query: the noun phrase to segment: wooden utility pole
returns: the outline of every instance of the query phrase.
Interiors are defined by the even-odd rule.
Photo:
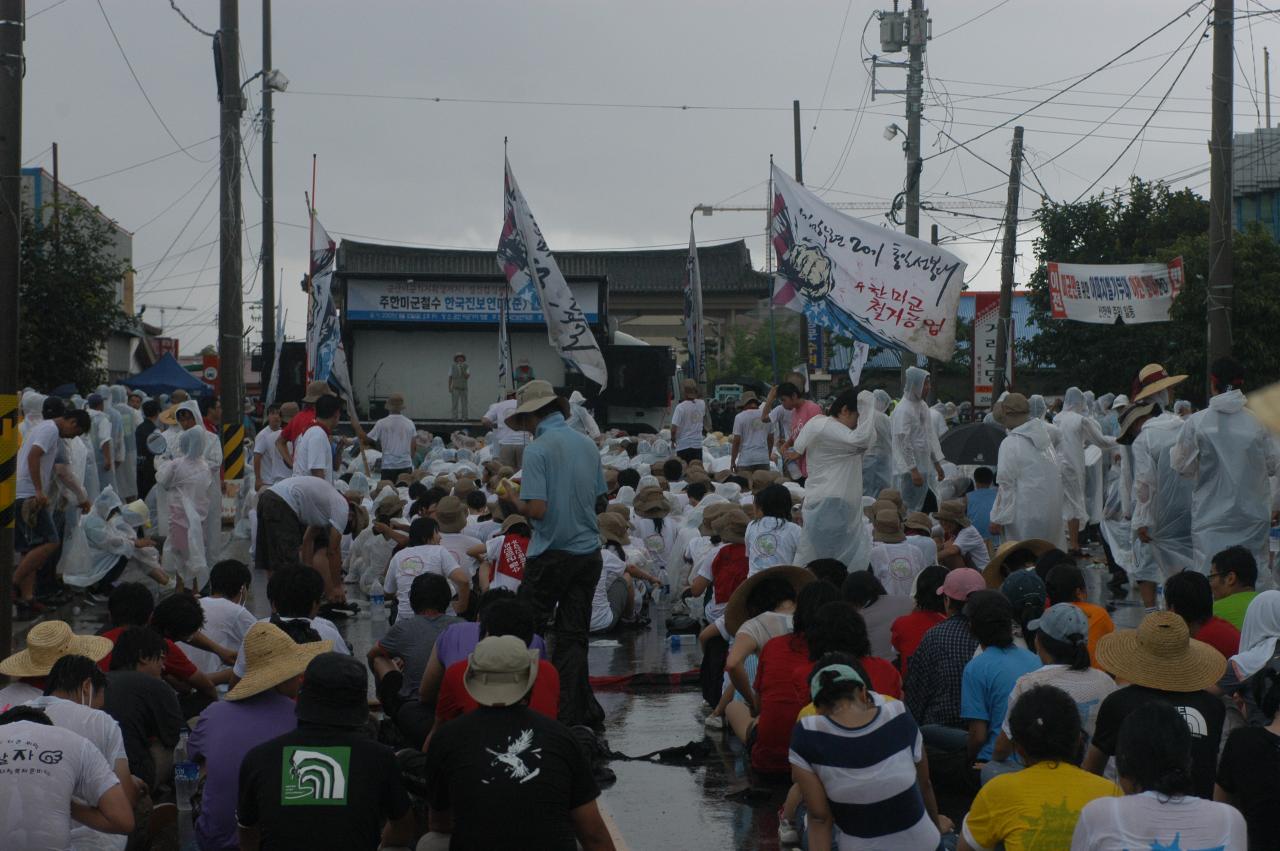
[[[1264,47],[1264,90],[1265,112],[1265,126],[1269,128],[1271,124],[1270,85],[1269,58],[1269,52],[1268,48]]]
[[[1207,356],[1210,364],[1216,359],[1230,355],[1232,350],[1231,313],[1233,297],[1232,228],[1233,58],[1233,0],[1215,0],[1213,14],[1214,43],[1212,69],[1211,102],[1209,258],[1207,305],[1208,335]]]
[[[999,306],[999,323],[997,329],[996,362],[993,379],[993,397],[998,398],[1006,389],[1009,377],[1006,373],[1006,366],[1009,361],[1008,355],[1011,344],[1011,306],[1014,281],[1014,263],[1016,255],[1018,216],[1021,182],[1021,166],[1023,143],[1023,126],[1015,126],[1013,137],[1002,250],[1001,283]]]
[[[243,108],[239,66],[238,0],[221,0],[219,42],[221,62],[220,146],[220,288],[218,329],[219,373],[221,385],[223,473],[228,480],[241,478],[244,466],[243,441],[244,437],[242,393],[243,365],[242,271],[241,156],[240,120]]]
[[[793,100],[793,135],[794,157],[794,172],[797,184],[804,185],[802,152],[801,129],[800,100]],[[802,312],[799,316],[799,326],[800,330],[799,349],[801,361],[805,369],[805,374],[809,373],[808,366],[810,353],[809,346],[809,330],[807,318]],[[773,201],[770,197],[768,207],[772,210]]]
[[[19,438],[18,425],[19,350],[18,333],[21,226],[21,133],[23,77],[26,70],[23,49],[25,25],[24,0],[0,0],[0,657],[8,657],[12,648],[12,603],[13,595],[16,465]]]
[[[276,320],[275,315],[273,161],[273,116],[271,75],[272,67],[271,0],[262,0],[262,217],[261,269],[262,279],[262,336],[260,382],[264,400],[274,364]]]

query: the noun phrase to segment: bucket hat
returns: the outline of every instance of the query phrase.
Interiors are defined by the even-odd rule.
[[[744,544],[746,528],[749,523],[748,516],[739,508],[733,506],[730,510],[722,512],[716,519],[713,527],[722,541],[733,544]]]
[[[933,517],[940,522],[946,521],[955,523],[962,528],[970,526],[971,521],[967,514],[965,501],[961,499],[943,501],[939,506]]]
[[[439,500],[435,508],[435,518],[439,525],[442,532],[447,533],[454,533],[461,532],[467,524],[468,512],[463,502],[457,496],[446,496]]]
[[[1028,400],[1022,393],[1008,393],[1003,400],[999,401],[993,406],[992,413],[993,419],[1007,429],[1011,430],[1026,423],[1030,418],[1030,412]]]
[[[652,519],[666,516],[670,513],[671,507],[665,496],[664,492],[658,487],[654,486],[642,487],[635,495],[632,508],[638,516]]]
[[[903,531],[902,522],[896,511],[888,510],[881,510],[876,514],[873,524],[873,541],[880,543],[900,543],[905,541],[905,535]]]
[[[629,529],[628,521],[619,512],[607,511],[597,516],[597,523],[600,535],[604,541],[618,544],[624,546],[630,544]]]
[[[481,640],[470,655],[464,678],[464,689],[480,705],[494,707],[515,705],[532,689],[538,673],[539,651],[530,649],[519,637],[507,635],[488,637]]]
[[[321,397],[326,395],[331,396],[336,395],[332,389],[326,381],[312,381],[307,384],[305,394],[302,401],[306,403],[314,403]]]

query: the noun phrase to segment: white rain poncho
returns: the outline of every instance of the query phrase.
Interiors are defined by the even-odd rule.
[[[119,385],[111,386],[111,402],[115,412],[120,417],[122,428],[122,443],[118,448],[120,462],[115,469],[119,495],[132,498],[137,496],[137,457],[135,432],[142,420],[140,412],[130,407],[127,402],[128,396],[126,388]]]
[[[1192,484],[1171,467],[1170,455],[1183,425],[1183,420],[1175,414],[1165,412],[1145,422],[1132,446],[1134,504],[1131,524],[1134,534],[1135,571],[1141,580],[1158,582],[1195,565],[1191,535]],[[1149,545],[1136,539],[1136,531],[1144,526],[1153,540]]]
[[[1098,423],[1088,412],[1085,394],[1075,387],[1070,387],[1064,395],[1064,409],[1055,419],[1054,424],[1062,435],[1058,448],[1059,454],[1064,520],[1076,519],[1083,525],[1088,523],[1090,516],[1089,506],[1086,497],[1086,477],[1087,473],[1084,450],[1086,445],[1093,445],[1104,451],[1115,445],[1115,440],[1104,436]]]
[[[104,487],[114,484],[114,469],[110,470],[105,469],[106,459],[105,449],[109,447],[114,453],[114,442],[111,435],[112,430],[110,417],[103,411],[89,409],[90,421],[90,428],[86,435],[93,454],[96,471],[93,481],[95,486],[90,492],[90,497],[95,497]],[[113,463],[119,459],[113,458]]]
[[[210,474],[206,499],[209,507],[203,528],[203,544],[206,557],[210,564],[216,563],[221,547],[222,494],[221,485],[221,468],[223,457],[220,440],[217,436],[205,430],[202,424],[203,418],[197,402],[192,399],[180,404],[180,410],[188,410],[195,418],[195,424],[189,431],[183,431],[179,425],[164,434],[170,450],[164,459],[157,459],[157,470],[161,461],[178,457],[182,454],[179,448],[181,437],[189,432],[197,432],[202,443],[201,453]]]
[[[857,397],[859,419],[856,429],[851,429],[832,416],[818,415],[806,422],[794,441],[794,449],[807,457],[809,474],[806,480],[803,513],[804,525],[795,560],[802,565],[819,558],[836,558],[851,571],[864,570],[869,565],[870,543],[862,517],[863,484],[862,479],[862,457],[875,442],[874,396],[863,390]]]
[[[939,442],[948,429],[947,419],[945,412],[945,405],[940,402],[933,405],[930,409],[930,419]]]
[[[997,467],[998,492],[989,517],[991,522],[1002,525],[1004,540],[1044,539],[1060,547],[1063,542],[1062,482],[1058,467],[1059,461],[1044,423],[1036,419],[1031,419],[1010,431],[1000,446]]]
[[[1133,573],[1136,565],[1131,519],[1133,508],[1133,470],[1131,446],[1117,445],[1104,456],[1107,460],[1108,466],[1104,482],[1104,502],[1100,531],[1110,548],[1113,561],[1128,573]]]
[[[397,492],[391,488],[383,488],[373,499],[373,519],[352,542],[347,561],[348,577],[367,595],[380,586],[397,545],[395,541],[382,536],[374,530],[375,522],[388,522],[393,502],[397,499]]]
[[[1195,569],[1206,573],[1215,553],[1234,545],[1243,545],[1252,552],[1259,565],[1269,564],[1268,534],[1273,507],[1269,479],[1280,471],[1280,461],[1267,431],[1245,407],[1245,396],[1237,388],[1210,398],[1209,407],[1185,420],[1170,458],[1173,469],[1194,482],[1191,525]]]
[[[924,386],[930,373],[914,366],[906,369],[906,377],[903,397],[894,409],[891,419],[892,449],[897,486],[903,498],[905,508],[909,512],[921,510],[928,492],[936,482],[935,464],[943,459],[930,409],[923,400]],[[915,468],[924,479],[919,487],[913,483],[910,472]]]
[[[43,405],[46,397],[33,391],[29,391],[23,394],[20,405],[22,410],[23,418],[19,425],[20,434],[25,437],[28,430],[43,421]]]
[[[874,409],[871,415],[874,420],[875,441],[863,458],[862,469],[863,495],[875,497],[883,490],[894,487],[894,470],[891,421],[887,412],[891,399],[887,392],[877,388],[873,393]]]
[[[87,587],[96,583],[108,574],[121,558],[127,559],[146,573],[160,567],[160,555],[154,547],[136,548],[137,536],[133,526],[140,524],[141,518],[126,515],[120,498],[109,485],[95,499],[92,510],[82,523],[89,556],[82,572],[64,572],[63,578],[66,583],[78,587]]]
[[[1187,400],[1178,400],[1174,403],[1173,410],[1175,414],[1184,419],[1192,414],[1192,404]]]
[[[205,458],[205,437],[210,435],[198,425],[181,433],[178,442],[178,456],[161,462],[157,471],[157,483],[167,495],[168,532],[162,562],[165,571],[183,580],[187,587],[200,588],[208,575],[208,562],[203,530],[210,512],[216,511],[220,514],[220,503],[211,505],[209,496],[211,473]]]
[[[1101,413],[1099,423],[1104,435],[1111,437],[1119,437],[1119,418],[1117,412],[1111,408],[1115,399],[1115,394],[1108,393],[1100,397],[1098,402]]]
[[[575,430],[593,439],[598,438],[601,432],[594,418],[584,405],[585,399],[579,391],[574,390],[569,397],[570,411],[570,416],[568,420],[568,425]]]

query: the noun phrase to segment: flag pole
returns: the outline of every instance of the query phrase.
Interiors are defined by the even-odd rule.
[[[766,273],[768,277],[768,304],[772,378],[774,386],[778,385],[779,375],[778,370],[774,310],[774,279],[772,265],[772,229],[774,196],[772,179],[773,163],[773,157],[771,153],[770,158],[770,169],[768,181],[768,193],[766,205],[766,226],[765,241]]]

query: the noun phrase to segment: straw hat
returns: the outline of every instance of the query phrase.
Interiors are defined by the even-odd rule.
[[[303,673],[312,659],[319,654],[332,650],[332,640],[327,640],[298,644],[277,626],[268,622],[260,622],[253,625],[247,632],[243,641],[246,674],[226,695],[227,700],[241,700],[263,692]]]
[[[652,519],[667,516],[670,512],[671,508],[662,490],[654,485],[640,489],[635,496],[632,508],[638,516]]]
[[[516,704],[532,689],[539,670],[539,651],[530,649],[519,637],[509,635],[488,637],[481,640],[470,655],[464,678],[464,688],[477,703],[484,706],[508,706]]]
[[[389,395],[385,403],[387,411],[394,413],[398,413],[403,410],[405,403],[405,399],[402,393],[396,392]]]
[[[905,535],[903,531],[902,522],[895,510],[881,510],[875,516],[873,524],[873,541],[881,543],[900,543],[905,541]]]
[[[713,527],[722,541],[731,544],[744,544],[746,528],[750,521],[746,514],[739,508],[731,506],[730,510],[722,512],[717,518]]]
[[[1119,442],[1123,444],[1130,444],[1136,439],[1137,434],[1129,434],[1138,420],[1153,415],[1156,405],[1153,403],[1135,404],[1126,407],[1119,420]]]
[[[624,546],[630,544],[628,520],[617,512],[607,511],[596,516],[599,532],[604,541],[618,544]]]
[[[952,522],[963,528],[970,526],[971,521],[967,514],[966,505],[964,499],[944,500],[932,517],[941,522]]]
[[[1136,403],[1149,396],[1162,390],[1168,389],[1183,382],[1189,377],[1185,374],[1181,375],[1169,376],[1163,366],[1158,363],[1151,363],[1141,369],[1135,382],[1135,391],[1132,397],[1132,402]]]
[[[1148,614],[1137,629],[1121,629],[1102,637],[1096,646],[1096,657],[1101,667],[1118,678],[1142,687],[1182,693],[1199,691],[1217,683],[1226,670],[1226,658],[1210,645],[1191,638],[1186,622],[1177,614],[1165,611]]]
[[[750,576],[735,589],[730,598],[724,611],[725,630],[731,635],[735,634],[747,620],[746,605],[748,598],[755,588],[768,577],[779,576],[789,581],[798,595],[799,591],[808,584],[817,580],[816,574],[806,568],[793,565],[779,565],[762,570]]]
[[[890,501],[896,508],[900,517],[904,517],[906,514],[905,504],[901,493],[898,489],[890,488],[886,488],[881,490],[877,496],[877,501]]]
[[[524,415],[536,412],[551,404],[556,404],[562,413],[567,417],[569,413],[568,401],[557,395],[549,382],[539,379],[534,379],[521,386],[516,392],[517,406],[506,419],[506,425],[514,430],[517,426],[512,421]]]
[[[302,401],[305,403],[315,403],[321,397],[326,395],[331,396],[336,395],[332,389],[326,381],[310,381],[306,387],[306,393]]]
[[[112,651],[113,644],[110,639],[97,636],[76,636],[67,622],[51,619],[38,624],[27,633],[27,649],[12,655],[0,662],[0,674],[17,678],[47,676],[58,659],[68,655],[82,655],[97,663]]]
[[[1030,420],[1030,412],[1028,400],[1022,393],[1008,393],[1003,400],[999,401],[993,406],[992,415],[996,422],[1010,430],[1014,429]]]
[[[454,533],[461,532],[466,525],[468,516],[468,512],[463,502],[455,496],[446,496],[439,500],[436,506],[435,518],[442,532],[447,533]]]
[[[912,529],[923,532],[927,535],[931,535],[933,528],[932,520],[928,514],[920,511],[909,513],[903,523],[904,529]]]
[[[750,482],[750,489],[752,494],[756,494],[773,484],[780,483],[782,478],[779,472],[772,470],[758,470],[751,473]]]
[[[999,547],[983,571],[983,575],[989,588],[998,589],[1008,575],[1009,571],[1005,566],[1005,562],[1018,551],[1023,550],[1030,551],[1036,559],[1056,547],[1051,543],[1041,539],[1029,539],[1021,541],[1007,541]]]

